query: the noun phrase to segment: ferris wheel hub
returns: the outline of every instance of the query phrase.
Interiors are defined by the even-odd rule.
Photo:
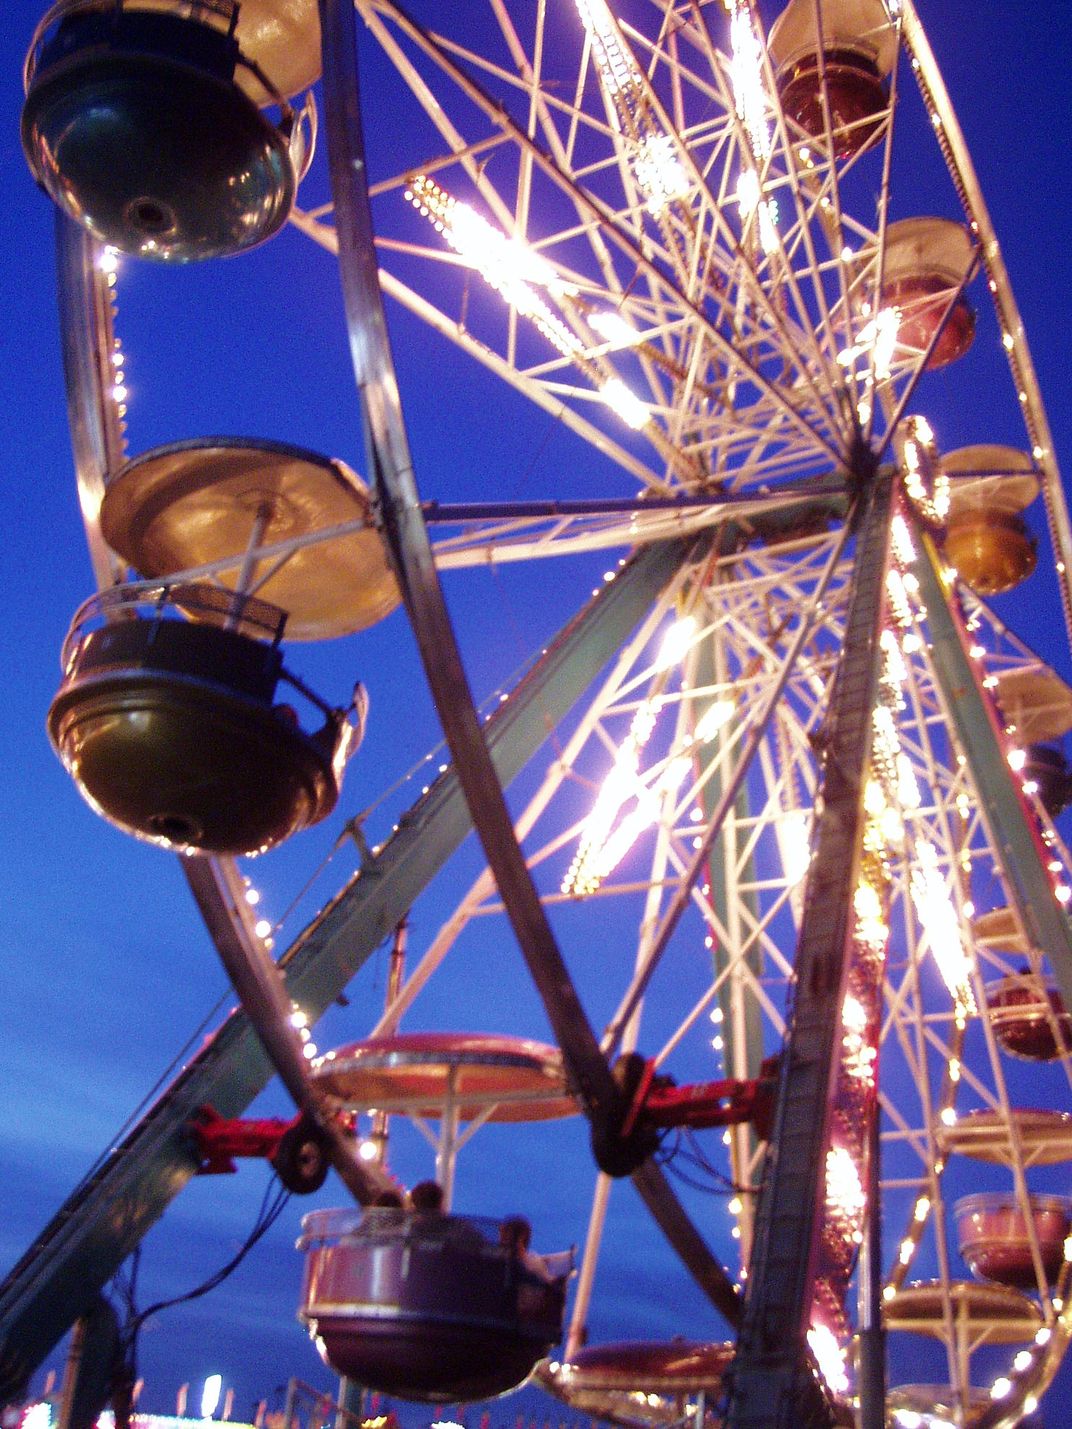
[[[654,1075],[654,1065],[637,1052],[630,1052],[619,1057],[610,1070],[621,1095],[618,1105],[610,1109],[601,1117],[591,1116],[591,1141],[594,1159],[600,1170],[610,1177],[620,1178],[630,1175],[642,1165],[657,1147],[659,1134],[640,1114]]]

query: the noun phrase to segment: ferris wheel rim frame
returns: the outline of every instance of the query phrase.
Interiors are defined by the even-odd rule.
[[[339,263],[355,376],[361,397],[370,467],[381,504],[385,536],[431,690],[473,821],[493,870],[516,937],[553,1028],[579,1102],[598,1136],[625,1150],[629,1134],[621,1130],[630,1105],[614,1078],[584,1013],[533,884],[484,740],[436,573],[412,471],[375,266],[360,113],[355,9],[345,0],[320,0],[328,145],[334,195],[347,228],[340,244]],[[738,1290],[695,1227],[664,1176],[641,1145],[625,1152],[638,1193],[705,1295],[731,1322],[738,1312]]]

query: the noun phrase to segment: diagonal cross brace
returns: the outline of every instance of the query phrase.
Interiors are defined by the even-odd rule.
[[[186,1128],[206,1103],[225,1116],[240,1116],[275,1074],[246,1014],[238,1008],[154,1104],[74,1192],[0,1284],[0,1401],[18,1397],[26,1380],[73,1323],[93,1306],[99,1293],[198,1168],[198,1156]],[[470,831],[471,823],[455,771],[449,768],[399,821],[398,831],[301,934],[280,960],[289,994],[315,1021],[343,990]],[[594,674],[616,651],[687,556],[685,543],[672,542],[646,548],[565,628],[507,702],[499,705],[485,729],[498,777],[508,784],[587,688]]]
[[[940,558],[930,537],[923,533],[913,571],[919,581],[919,598],[926,612],[933,665],[941,705],[967,761],[985,825],[1002,874],[1007,895],[1030,942],[1049,957],[1065,1006],[1072,1007],[1072,921],[1054,894],[1053,880],[1046,867],[1047,855],[1034,819],[1008,765],[1007,752],[992,703],[985,695],[976,666],[970,656],[964,627],[942,583]]]

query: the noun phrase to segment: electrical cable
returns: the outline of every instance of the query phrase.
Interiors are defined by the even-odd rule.
[[[136,1284],[140,1261],[140,1246],[132,1253],[129,1273],[118,1272],[112,1281],[127,1311],[122,1337],[124,1350],[123,1359],[132,1377],[136,1378],[137,1340],[143,1325],[153,1316],[165,1309],[200,1298],[219,1286],[235,1271],[248,1254],[275,1224],[292,1195],[279,1182],[274,1172],[267,1185],[251,1231],[234,1256],[199,1285],[179,1295],[156,1302],[142,1311],[137,1311],[135,1301]]]

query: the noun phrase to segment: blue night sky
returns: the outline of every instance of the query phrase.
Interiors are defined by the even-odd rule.
[[[18,136],[22,59],[40,11],[32,0],[5,5],[0,175],[5,209],[2,440],[5,468],[4,617],[7,689],[0,705],[5,763],[0,890],[0,1265],[10,1265],[174,1063],[214,1007],[230,1005],[226,983],[175,858],[113,830],[85,806],[48,745],[44,717],[59,680],[59,650],[72,614],[94,588],[73,486],[56,318],[52,207],[28,175]],[[336,276],[330,258],[289,228],[259,251],[208,266],[163,272],[127,263],[120,278],[118,328],[129,356],[131,450],[218,432],[291,440],[363,468],[363,445]],[[1070,167],[1068,143],[1072,10],[1068,0],[917,0],[964,128],[1018,298],[1061,460],[1072,465],[1072,380],[1068,356]],[[633,483],[579,446],[550,416],[524,407],[460,354],[390,306],[388,316],[421,493],[443,499],[553,496],[567,468],[571,493],[629,495]],[[293,1375],[326,1387],[332,1383],[295,1317],[302,1264],[292,1247],[305,1204],[294,1202],[237,1273],[210,1297],[159,1316],[141,1336],[146,1407],[167,1411],[179,1385],[218,1370],[236,1391],[236,1417]],[[429,753],[439,738],[409,632],[399,611],[371,632],[303,651],[297,664],[329,699],[343,701],[359,676],[373,699],[368,741],[351,766],[337,817],[246,869],[263,892],[266,917],[278,920],[329,852],[343,820],[370,806]],[[456,1208],[478,1214],[529,1213],[541,1247],[581,1242],[588,1213],[589,1157],[583,1126],[577,1121],[526,1133],[487,1131],[462,1158]],[[457,576],[446,585],[478,697],[494,691],[586,596],[605,561],[599,557],[549,570]],[[591,1338],[722,1336],[710,1311],[680,1275],[631,1188],[616,1189],[614,1254],[600,1281]],[[191,1288],[231,1255],[249,1230],[269,1176],[263,1164],[244,1162],[237,1177],[195,1180],[144,1244],[141,1304]],[[423,1003],[412,1024],[549,1032],[503,929],[468,956],[495,956],[496,986],[461,971]],[[387,953],[380,952],[316,1037],[322,1047],[364,1035],[382,1003]],[[1043,626],[1025,602],[1018,629],[1069,678],[1072,671],[1055,610]],[[431,1152],[415,1136],[398,1133],[393,1168],[408,1183],[432,1173]],[[414,913],[411,947],[421,952],[450,906],[445,883]],[[373,842],[427,782],[422,770],[369,815]],[[306,916],[336,888],[354,861],[344,849],[300,906]],[[1043,1406],[1049,1426],[1072,1415],[1072,1369],[1066,1368]],[[400,137],[366,99],[369,152]],[[468,844],[449,867],[449,886],[466,888],[479,864]],[[284,1093],[273,1087],[256,1106],[262,1114],[290,1114]],[[340,1204],[340,1184],[330,1180],[315,1205]],[[302,925],[296,914],[279,944]]]

